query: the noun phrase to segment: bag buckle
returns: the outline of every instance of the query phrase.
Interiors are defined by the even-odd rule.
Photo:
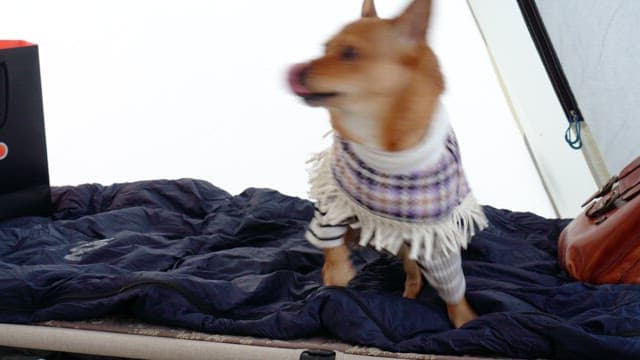
[[[583,207],[587,205],[593,201],[595,199],[603,196],[607,194],[612,190],[614,186],[619,180],[618,176],[616,175],[609,179],[607,183],[605,184],[582,204],[581,207]]]
[[[594,203],[587,209],[586,213],[587,217],[594,219],[595,218],[605,218],[599,220],[597,224],[603,223],[606,219],[605,214],[612,210],[616,207],[616,201],[621,197],[617,190],[615,190],[607,194],[607,196],[599,201]]]

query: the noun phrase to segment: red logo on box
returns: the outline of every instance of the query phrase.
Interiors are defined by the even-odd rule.
[[[4,142],[0,142],[0,160],[2,160],[6,158],[8,154],[8,147]]]

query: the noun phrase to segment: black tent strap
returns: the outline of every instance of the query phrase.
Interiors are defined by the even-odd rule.
[[[553,87],[564,111],[569,124],[565,134],[565,140],[572,149],[581,149],[582,145],[581,130],[581,124],[584,120],[556,53],[545,27],[535,2],[535,0],[518,0],[518,4],[535,45],[539,53]]]

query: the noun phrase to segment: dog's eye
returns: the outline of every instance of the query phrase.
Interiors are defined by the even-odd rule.
[[[340,55],[342,60],[354,60],[358,57],[358,53],[356,49],[352,46],[347,46],[342,49],[342,50]]]

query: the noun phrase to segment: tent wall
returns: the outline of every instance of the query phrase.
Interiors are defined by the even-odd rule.
[[[558,215],[562,217],[574,217],[580,210],[579,205],[598,187],[582,152],[571,149],[564,140],[567,121],[529,33],[517,3],[511,0],[468,0],[470,6],[484,38],[514,115],[527,142],[530,152]]]
[[[596,144],[585,143],[586,147],[594,147],[599,150],[609,173],[615,174],[640,153],[640,122],[637,117],[640,94],[640,73],[638,67],[640,33],[637,28],[640,21],[640,2],[636,0],[536,0],[536,4],[565,74],[593,136]]]

